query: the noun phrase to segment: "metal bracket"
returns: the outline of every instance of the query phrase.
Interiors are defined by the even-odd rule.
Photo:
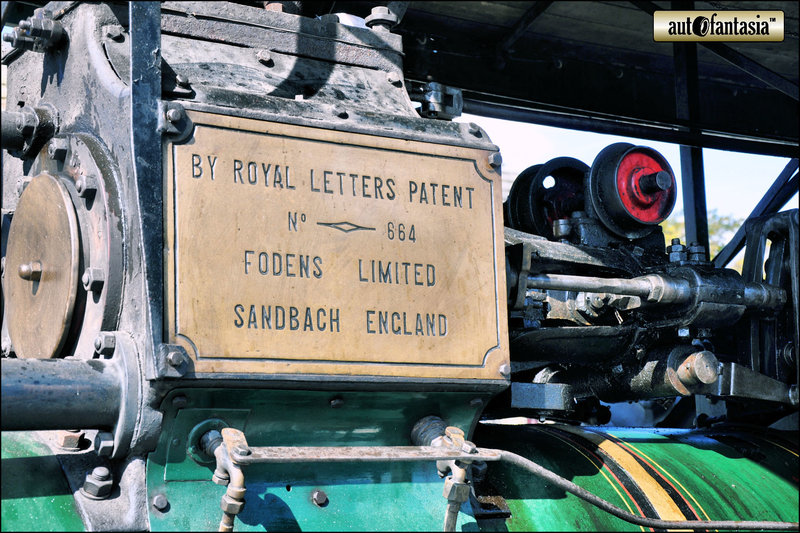
[[[713,396],[758,399],[794,405],[798,404],[798,399],[796,386],[790,386],[784,383],[754,371],[742,365],[734,363],[727,363],[723,365],[721,374],[718,379]]]
[[[243,432],[232,428],[224,428],[221,432],[224,443],[234,463],[241,466],[260,463],[307,463],[354,462],[358,463],[371,462],[407,462],[430,461],[498,461],[502,458],[496,450],[476,450],[472,453],[448,447],[426,446],[342,446],[320,447],[249,447]]]

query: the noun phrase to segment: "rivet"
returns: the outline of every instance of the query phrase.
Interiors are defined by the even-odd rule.
[[[152,502],[153,507],[159,511],[165,511],[169,505],[169,503],[165,495],[159,494],[153,497]]]

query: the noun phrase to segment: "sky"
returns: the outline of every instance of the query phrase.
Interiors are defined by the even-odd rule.
[[[681,175],[679,149],[678,145],[645,140],[528,124],[464,114],[456,120],[460,122],[475,122],[485,130],[494,144],[499,146],[503,160],[504,199],[514,177],[530,166],[547,162],[551,159],[564,156],[576,158],[590,166],[598,153],[608,145],[618,142],[626,142],[655,149],[665,157],[676,175],[679,191],[672,217],[678,216],[682,211]],[[708,210],[742,219],[746,218],[790,160],[784,158],[708,149],[703,149]],[[796,193],[784,209],[798,208],[798,197]]]

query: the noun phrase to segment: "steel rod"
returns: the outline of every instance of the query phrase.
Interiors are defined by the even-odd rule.
[[[118,419],[121,406],[121,388],[120,379],[115,367],[103,360],[26,359],[4,358],[0,364],[2,369],[2,381],[1,426],[3,430],[102,429],[112,428]]]

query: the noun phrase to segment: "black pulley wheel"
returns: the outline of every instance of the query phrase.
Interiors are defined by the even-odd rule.
[[[507,222],[512,228],[553,239],[553,224],[555,220],[569,218],[573,212],[584,210],[584,182],[590,167],[577,159],[566,157],[560,157],[551,160],[544,164],[532,166],[520,173],[513,184],[507,200]]]

